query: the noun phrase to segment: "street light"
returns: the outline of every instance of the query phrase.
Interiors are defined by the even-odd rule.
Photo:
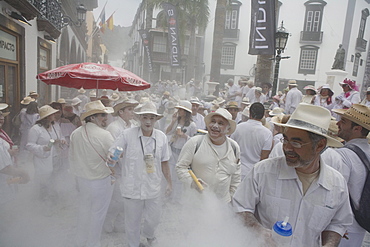
[[[80,5],[76,7],[77,13],[77,22],[74,22],[71,17],[67,16],[68,15],[62,16],[62,28],[68,25],[74,25],[78,27],[80,27],[82,24],[86,19],[86,15],[87,9],[83,6],[85,5],[81,4]]]
[[[272,96],[276,95],[278,80],[279,73],[280,61],[282,59],[291,58],[289,57],[281,57],[281,54],[284,50],[286,46],[289,35],[289,34],[286,30],[283,25],[283,21],[282,21],[280,26],[275,34],[275,45],[276,53],[277,53],[275,57],[275,65],[274,76],[272,92]]]

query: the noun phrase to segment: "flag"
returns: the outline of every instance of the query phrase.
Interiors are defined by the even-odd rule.
[[[251,26],[250,31],[249,50],[248,54],[253,55],[275,55],[275,33],[276,29],[275,18],[275,1],[273,0],[266,1],[252,0],[251,3]]]
[[[107,27],[111,30],[113,30],[114,26],[113,21],[113,16],[114,12],[108,19],[106,22],[107,23]]]
[[[106,24],[104,23],[106,22],[105,17],[105,5],[99,17],[100,18],[100,22],[99,24],[101,32],[104,33]]]

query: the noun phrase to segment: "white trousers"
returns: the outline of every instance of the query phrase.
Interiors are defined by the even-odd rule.
[[[141,221],[144,216],[143,233],[144,237],[149,238],[154,238],[154,232],[160,221],[161,213],[162,206],[161,197],[156,198],[143,200],[126,198],[123,199],[124,207],[125,231],[128,242],[129,247],[139,247],[140,243],[140,237]]]
[[[105,219],[112,196],[113,190],[114,185],[111,184],[111,180],[110,176],[106,177],[107,178],[96,180],[90,180],[78,177],[77,176],[77,181],[79,189],[79,197],[80,201],[78,214],[77,237],[77,242],[78,246],[100,247],[100,241],[103,224]]]

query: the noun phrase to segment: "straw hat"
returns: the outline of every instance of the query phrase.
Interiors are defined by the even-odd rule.
[[[230,135],[235,131],[236,127],[236,123],[233,119],[232,121],[232,116],[230,112],[223,108],[219,108],[214,112],[209,113],[204,119],[205,122],[207,126],[208,126],[210,122],[212,117],[216,115],[224,118],[229,122],[230,128],[229,133],[228,131],[227,135]]]
[[[0,109],[1,111],[7,108],[8,108],[9,105],[5,103],[0,103]]]
[[[158,113],[157,114],[157,109],[156,105],[152,102],[150,101],[148,101],[144,103],[141,108],[136,111],[135,110],[135,114],[139,115],[148,114],[152,114],[156,116],[158,120],[163,117],[163,115]]]
[[[243,115],[249,118],[250,116],[249,107],[248,106],[246,107],[245,108],[242,113],[242,115]]]
[[[113,92],[108,98],[112,101],[116,101],[120,99],[120,97],[117,93]]]
[[[274,116],[284,114],[284,109],[282,108],[276,107],[270,112],[269,113],[270,116]]]
[[[53,114],[59,111],[59,110],[53,108],[49,105],[45,105],[39,108],[39,112],[40,118],[37,120],[41,120],[47,117],[48,116]]]
[[[179,103],[179,105],[175,106],[175,108],[180,109],[182,109],[191,113],[192,113],[192,106],[190,102],[186,100],[181,100]]]
[[[296,80],[289,80],[288,82],[288,86],[298,86]]]
[[[57,102],[62,104],[66,104],[66,102],[64,98],[59,98],[57,101]]]
[[[89,92],[89,97],[96,97],[97,95],[96,96],[96,92],[97,91],[93,90]]]
[[[273,123],[280,126],[294,128],[304,130],[326,137],[327,141],[327,145],[333,147],[341,147],[342,145],[340,142],[333,138],[328,135],[328,131],[331,119],[331,115],[330,111],[323,107],[318,106],[304,103],[300,103],[297,107],[295,111],[294,111],[286,124]]]
[[[241,104],[247,105],[247,106],[251,104],[248,97],[244,97],[242,100]]]
[[[86,91],[82,86],[78,91],[78,93],[82,94],[86,93]]]
[[[118,111],[126,107],[131,106],[135,108],[135,107],[139,105],[139,102],[135,100],[126,98],[125,99],[119,102],[113,107],[114,111],[115,112],[111,114],[114,116],[118,116]]]
[[[35,99],[28,96],[24,98],[20,103],[24,105],[27,105],[31,102],[35,101]]]
[[[74,97],[76,98],[73,98],[71,104],[72,106],[76,106],[78,104],[82,102],[78,97]]]
[[[38,97],[40,95],[35,91],[30,91],[29,94],[29,96],[34,96]]]
[[[333,109],[332,111],[349,120],[363,127],[368,130],[370,130],[370,108],[364,105],[358,104],[354,104],[348,109]]]
[[[260,93],[262,93],[262,88],[260,87],[256,87],[255,90],[256,91]]]
[[[105,107],[101,101],[100,100],[96,100],[88,103],[85,105],[85,112],[81,114],[81,120],[83,120],[87,117],[95,114],[102,113],[108,113],[106,114],[112,113],[114,112],[113,108],[109,107]]]
[[[238,103],[235,101],[230,101],[230,103],[229,101],[225,107],[225,109],[239,109]]]
[[[166,91],[162,94],[165,96],[170,96],[170,92]]]
[[[199,99],[197,98],[199,97],[192,96],[189,101],[191,102],[189,103],[196,104],[200,105],[201,103]]]

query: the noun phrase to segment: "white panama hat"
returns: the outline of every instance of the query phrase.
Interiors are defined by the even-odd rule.
[[[138,115],[148,114],[152,114],[156,116],[158,120],[163,117],[163,115],[158,113],[156,105],[152,102],[150,101],[146,101],[138,110],[133,112]]]
[[[323,136],[327,139],[327,145],[333,147],[339,147],[344,146],[340,142],[333,138],[329,136],[329,128],[331,119],[331,115],[330,111],[323,107],[304,103],[300,103],[297,107],[295,111],[294,111],[286,124],[273,123],[280,126],[299,129],[314,133]]]
[[[235,131],[236,127],[236,123],[233,119],[232,121],[232,116],[230,112],[227,110],[223,108],[219,108],[214,112],[212,112],[207,115],[204,119],[205,122],[207,126],[208,126],[210,122],[212,117],[216,115],[220,116],[224,118],[229,122],[230,128],[229,133],[228,131],[227,135],[230,135]]]

